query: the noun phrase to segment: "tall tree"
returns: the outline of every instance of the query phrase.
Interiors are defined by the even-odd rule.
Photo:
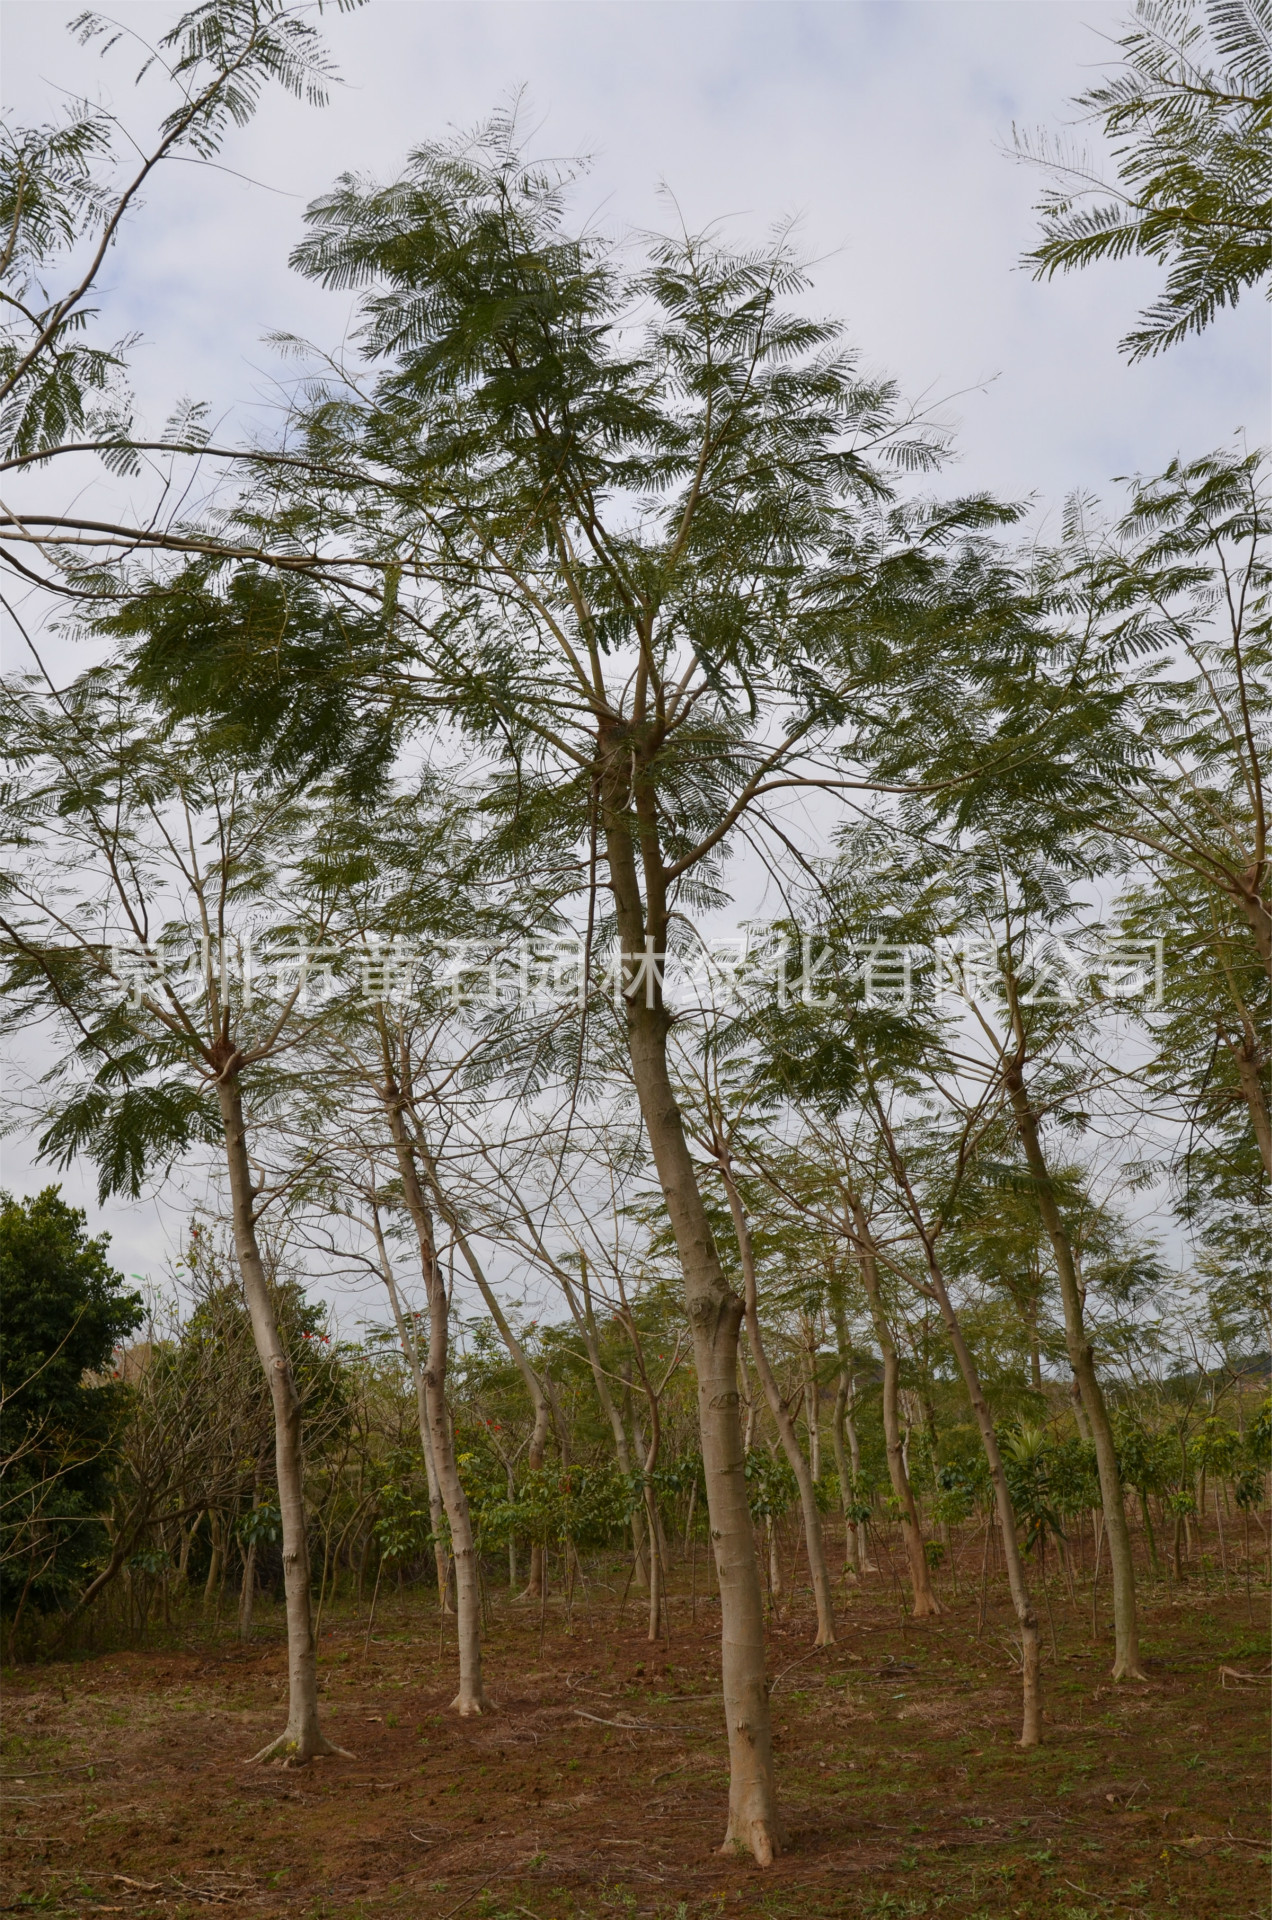
[[[8,1021],[48,1018],[65,1043],[41,1098],[47,1120],[39,1150],[59,1165],[82,1153],[97,1165],[100,1192],[139,1193],[147,1178],[198,1145],[218,1146],[229,1192],[233,1239],[256,1348],[271,1396],[287,1607],[290,1708],[286,1730],[259,1754],[301,1764],[333,1748],[320,1731],[303,1478],[301,1405],[261,1247],[260,1218],[274,1199],[253,1159],[249,1102],[268,1104],[286,1052],[316,1013],[308,1001],[306,959],[276,924],[253,950],[251,918],[265,902],[282,905],[290,856],[306,839],[308,807],[293,789],[258,786],[221,740],[166,726],[109,669],[90,673],[66,692],[32,683],[5,691],[5,755],[21,779],[6,795],[7,863],[0,902],[0,944],[9,990]]]
[[[930,464],[934,440],[898,410],[891,386],[859,379],[833,328],[782,308],[803,277],[786,243],[746,256],[694,236],[657,242],[633,272],[592,237],[571,238],[563,223],[568,178],[522,161],[512,126],[499,121],[473,142],[420,147],[400,181],[380,190],[348,178],[315,207],[296,264],[327,286],[365,287],[360,342],[373,377],[368,390],[331,385],[300,422],[309,456],[366,473],[366,484],[307,494],[297,474],[288,526],[355,549],[385,592],[382,669],[344,687],[350,726],[375,697],[404,719],[441,700],[504,761],[488,805],[503,814],[510,842],[591,848],[584,874],[604,872],[621,959],[616,984],[633,1077],[678,1248],[695,1345],[709,1512],[720,1583],[731,1784],[727,1842],[767,1861],[781,1843],[764,1675],[761,1590],[743,1480],[736,1372],[743,1304],[723,1272],[666,1062],[670,1021],[662,977],[674,916],[711,892],[731,831],[777,788],[838,783],[841,767],[816,758],[887,664],[884,631],[926,642],[938,605],[947,627],[971,619],[971,579],[947,558],[996,513],[982,498],[944,510],[891,510],[886,467]],[[142,646],[139,668],[175,690],[193,674],[208,707],[240,705],[244,630],[225,593],[194,635],[173,618],[163,648]],[[156,636],[189,585],[178,578],[135,610]],[[642,339],[625,324],[634,308],[649,319]]]

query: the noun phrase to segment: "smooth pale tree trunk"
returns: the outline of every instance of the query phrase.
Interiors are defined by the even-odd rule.
[[[310,1585],[311,1581],[303,1487],[301,1408],[291,1367],[281,1339],[273,1299],[256,1235],[253,1180],[248,1154],[242,1094],[232,1057],[216,1082],[226,1153],[235,1249],[256,1349],[268,1383],[274,1415],[276,1476],[281,1517],[289,1676],[288,1720],[284,1731],[253,1757],[259,1762],[279,1758],[288,1766],[306,1765],[316,1754],[342,1753],[320,1731]]]
[[[883,1301],[876,1254],[864,1208],[854,1196],[850,1202],[853,1222],[853,1237],[874,1331],[880,1346],[883,1364],[882,1415],[889,1477],[898,1506],[913,1596],[913,1618],[939,1616],[941,1609],[932,1587],[918,1511],[907,1469],[899,1408],[899,1360]]]
[[[693,1342],[704,1474],[722,1620],[722,1685],[730,1763],[729,1806],[724,1851],[746,1850],[767,1866],[785,1843],[776,1790],[765,1654],[762,1585],[748,1503],[738,1387],[738,1336],[745,1309],[722,1269],[668,1070],[667,1047],[670,1019],[662,1000],[660,969],[666,949],[667,908],[653,788],[637,791],[643,866],[650,892],[648,932],[627,808],[632,752],[627,734],[617,729],[601,742],[607,765],[603,799],[606,854],[623,962],[628,1049],[641,1112],[675,1239]]]
[[[1095,1450],[1112,1574],[1115,1636],[1113,1679],[1145,1678],[1140,1663],[1134,1569],[1124,1493],[1112,1428],[1094,1362],[1092,1347],[1085,1328],[1082,1295],[1070,1240],[1060,1211],[1040,1137],[1037,1116],[1030,1104],[1021,1069],[1014,1063],[1007,1071],[1006,1084],[1013,1115],[1035,1189],[1039,1210],[1052,1248],[1062,1297],[1068,1355],[1088,1421]]]
[[[440,1610],[449,1613],[449,1561],[442,1533],[443,1506],[433,1453],[425,1380],[416,1338],[406,1321],[381,1225],[378,1206],[373,1201],[371,1210],[373,1227],[382,1274],[389,1296],[400,1340],[411,1371],[416,1394],[417,1422],[427,1479],[430,1514],[430,1526],[434,1539],[434,1557]]]
[[[835,1643],[833,1600],[813,1477],[765,1350],[758,1314],[757,1275],[749,1223],[724,1150],[719,1150],[719,1164],[728,1199],[743,1270],[746,1326],[753,1358],[781,1443],[799,1490],[805,1544],[812,1578],[817,1615],[816,1646]]]
[[[403,1116],[399,1089],[390,1081],[384,1093],[403,1194],[415,1230],[429,1316],[428,1356],[420,1369],[424,1388],[427,1428],[438,1485],[449,1528],[451,1557],[454,1573],[460,1687],[450,1706],[465,1718],[490,1710],[482,1679],[480,1581],[470,1511],[458,1468],[446,1396],[450,1304],[436,1248],[431,1216]]]

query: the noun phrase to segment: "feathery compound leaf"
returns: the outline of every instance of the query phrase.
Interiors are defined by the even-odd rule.
[[[1086,119],[1100,124],[1116,165],[1116,181],[1108,184],[1091,161],[1061,143],[1017,137],[1017,153],[1051,173],[1055,184],[1040,201],[1044,240],[1026,256],[1040,279],[1106,258],[1144,254],[1167,267],[1165,289],[1122,343],[1132,361],[1155,354],[1209,325],[1221,307],[1235,305],[1244,289],[1266,282],[1272,273],[1272,14],[1267,0],[1141,0],[1121,40],[1123,67],[1076,100]]]

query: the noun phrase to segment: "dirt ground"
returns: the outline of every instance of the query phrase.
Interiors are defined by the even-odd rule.
[[[1148,1684],[1110,1685],[1108,1645],[1075,1610],[1056,1611],[1056,1652],[1047,1641],[1045,1745],[1027,1757],[1016,1749],[1017,1696],[1005,1609],[992,1610],[979,1639],[974,1600],[922,1625],[903,1620],[894,1596],[869,1593],[846,1600],[839,1645],[810,1655],[811,1619],[792,1614],[772,1629],[775,1728],[789,1849],[769,1872],[720,1856],[727,1779],[717,1673],[718,1612],[676,1601],[670,1641],[651,1648],[630,1608],[576,1607],[572,1623],[551,1607],[541,1648],[538,1615],[496,1602],[487,1651],[493,1715],[462,1724],[446,1712],[453,1672],[452,1628],[440,1643],[435,1607],[411,1592],[384,1606],[364,1654],[365,1619],[323,1626],[320,1669],[330,1734],[356,1757],[292,1772],[246,1764],[280,1722],[286,1675],[281,1617],[264,1606],[252,1645],[173,1635],[171,1645],[9,1671],[5,1685],[3,1911],[145,1916],[232,1913],[305,1919],[411,1915],[423,1920],[601,1920],[601,1916],[945,1916],[1240,1920],[1269,1913],[1266,1599],[1190,1590],[1145,1605]]]

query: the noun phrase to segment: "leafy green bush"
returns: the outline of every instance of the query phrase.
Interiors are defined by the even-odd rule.
[[[83,1213],[64,1204],[55,1186],[22,1202],[0,1195],[0,1393],[0,1464],[4,1469],[5,1494],[0,1510],[0,1606],[14,1614],[24,1605],[47,1610],[81,1584],[100,1554],[105,1539],[99,1517],[107,1505],[130,1391],[121,1381],[92,1378],[110,1371],[112,1351],[142,1320],[142,1301],[106,1261],[106,1237],[88,1238]]]

